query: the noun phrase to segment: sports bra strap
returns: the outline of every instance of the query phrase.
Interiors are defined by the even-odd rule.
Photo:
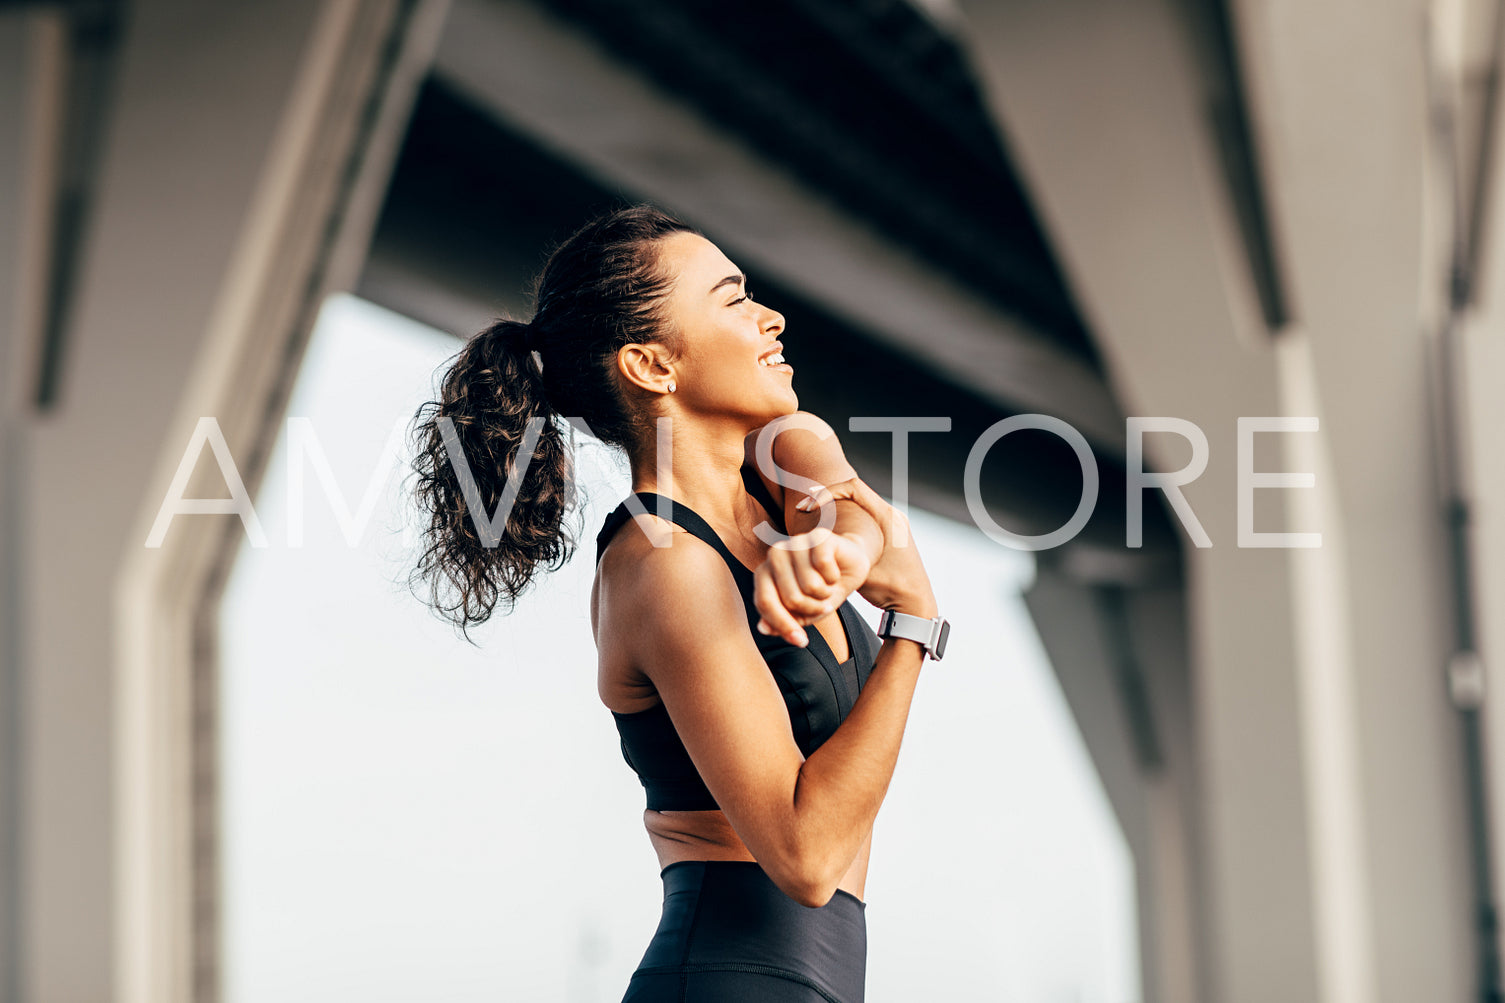
[[[652,492],[634,492],[633,496],[640,500],[645,509],[650,513],[661,514],[658,505],[662,500],[669,521],[673,522],[714,548],[728,565],[740,585],[745,578],[749,584],[753,574],[729,550],[705,520],[687,506]],[[629,500],[625,499],[608,517],[597,539],[597,564],[599,562],[606,545],[622,523],[630,519],[634,513],[629,507]]]
[[[764,508],[769,515],[775,528],[781,533],[788,534],[782,512],[761,478],[752,466],[744,465],[741,472],[746,489]]]

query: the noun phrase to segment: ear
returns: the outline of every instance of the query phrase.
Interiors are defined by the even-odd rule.
[[[666,347],[656,342],[627,344],[617,352],[617,366],[621,376],[631,384],[654,393],[663,393],[666,384],[675,377],[672,367],[667,361],[669,354]]]

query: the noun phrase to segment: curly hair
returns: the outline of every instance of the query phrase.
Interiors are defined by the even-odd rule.
[[[488,620],[499,603],[509,611],[540,569],[555,570],[571,558],[579,540],[563,521],[577,500],[572,452],[558,419],[582,422],[596,439],[631,452],[653,429],[657,397],[620,379],[615,365],[618,352],[625,344],[659,342],[677,354],[680,341],[662,316],[662,300],[673,280],[660,266],[658,242],[676,232],[700,232],[650,204],[619,207],[584,224],[553,251],[534,285],[535,312],[531,322],[500,319],[470,339],[449,363],[435,399],[421,404],[412,423],[414,494],[425,523],[419,556],[409,584],[427,584],[429,606],[463,632]]]

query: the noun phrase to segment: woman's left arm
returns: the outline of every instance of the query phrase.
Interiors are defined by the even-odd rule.
[[[826,487],[844,484],[857,478],[833,429],[815,414],[801,411],[774,420],[745,437],[745,459],[763,478],[781,506],[790,545],[773,547],[759,572],[755,601],[770,631],[794,643],[803,644],[801,625],[815,622],[842,604],[850,593],[862,586],[883,552],[885,536],[874,516],[839,489],[834,500]],[[806,511],[796,507],[800,500],[813,497],[835,507],[835,520],[829,535],[816,533],[822,516],[818,505]],[[764,463],[758,463],[759,436],[765,436]]]

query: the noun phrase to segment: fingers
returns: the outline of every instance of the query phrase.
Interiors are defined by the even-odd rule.
[[[793,551],[775,547],[770,550],[767,561],[771,574],[784,607],[797,618],[808,618],[824,615],[826,602],[833,590],[820,573],[811,565],[808,550]]]
[[[853,477],[832,485],[814,485],[806,490],[806,496],[795,503],[794,507],[802,511],[814,511],[819,507],[842,499],[851,498],[855,486],[861,479]]]
[[[824,486],[817,485],[813,488],[811,493],[796,503],[794,507],[801,511],[812,511],[818,506],[823,506],[835,500],[835,496],[830,489]]]
[[[790,643],[803,647],[808,644],[808,638],[798,622],[783,603],[769,562],[765,561],[755,572],[754,589],[754,603],[762,618],[757,626],[761,633],[780,636]]]
[[[881,523],[885,521],[893,510],[892,506],[860,478],[853,478],[847,483],[849,492],[848,497],[859,504],[871,515]]]
[[[810,488],[806,496],[793,506],[800,511],[814,511],[817,507],[831,503],[837,500],[848,499],[857,503],[875,520],[884,536],[886,545],[906,546],[908,541],[907,518],[873,490],[859,477],[853,477],[829,487],[821,485]]]
[[[839,582],[841,577],[841,570],[840,565],[836,558],[836,548],[833,538],[827,538],[827,540],[806,552],[813,570],[819,574],[825,584],[833,586]]]
[[[818,620],[840,604],[835,598],[841,571],[826,546],[792,550],[779,547],[772,548],[755,574],[754,602],[762,618],[759,624],[760,632],[778,635],[793,643],[803,646],[808,640],[800,626]]]

